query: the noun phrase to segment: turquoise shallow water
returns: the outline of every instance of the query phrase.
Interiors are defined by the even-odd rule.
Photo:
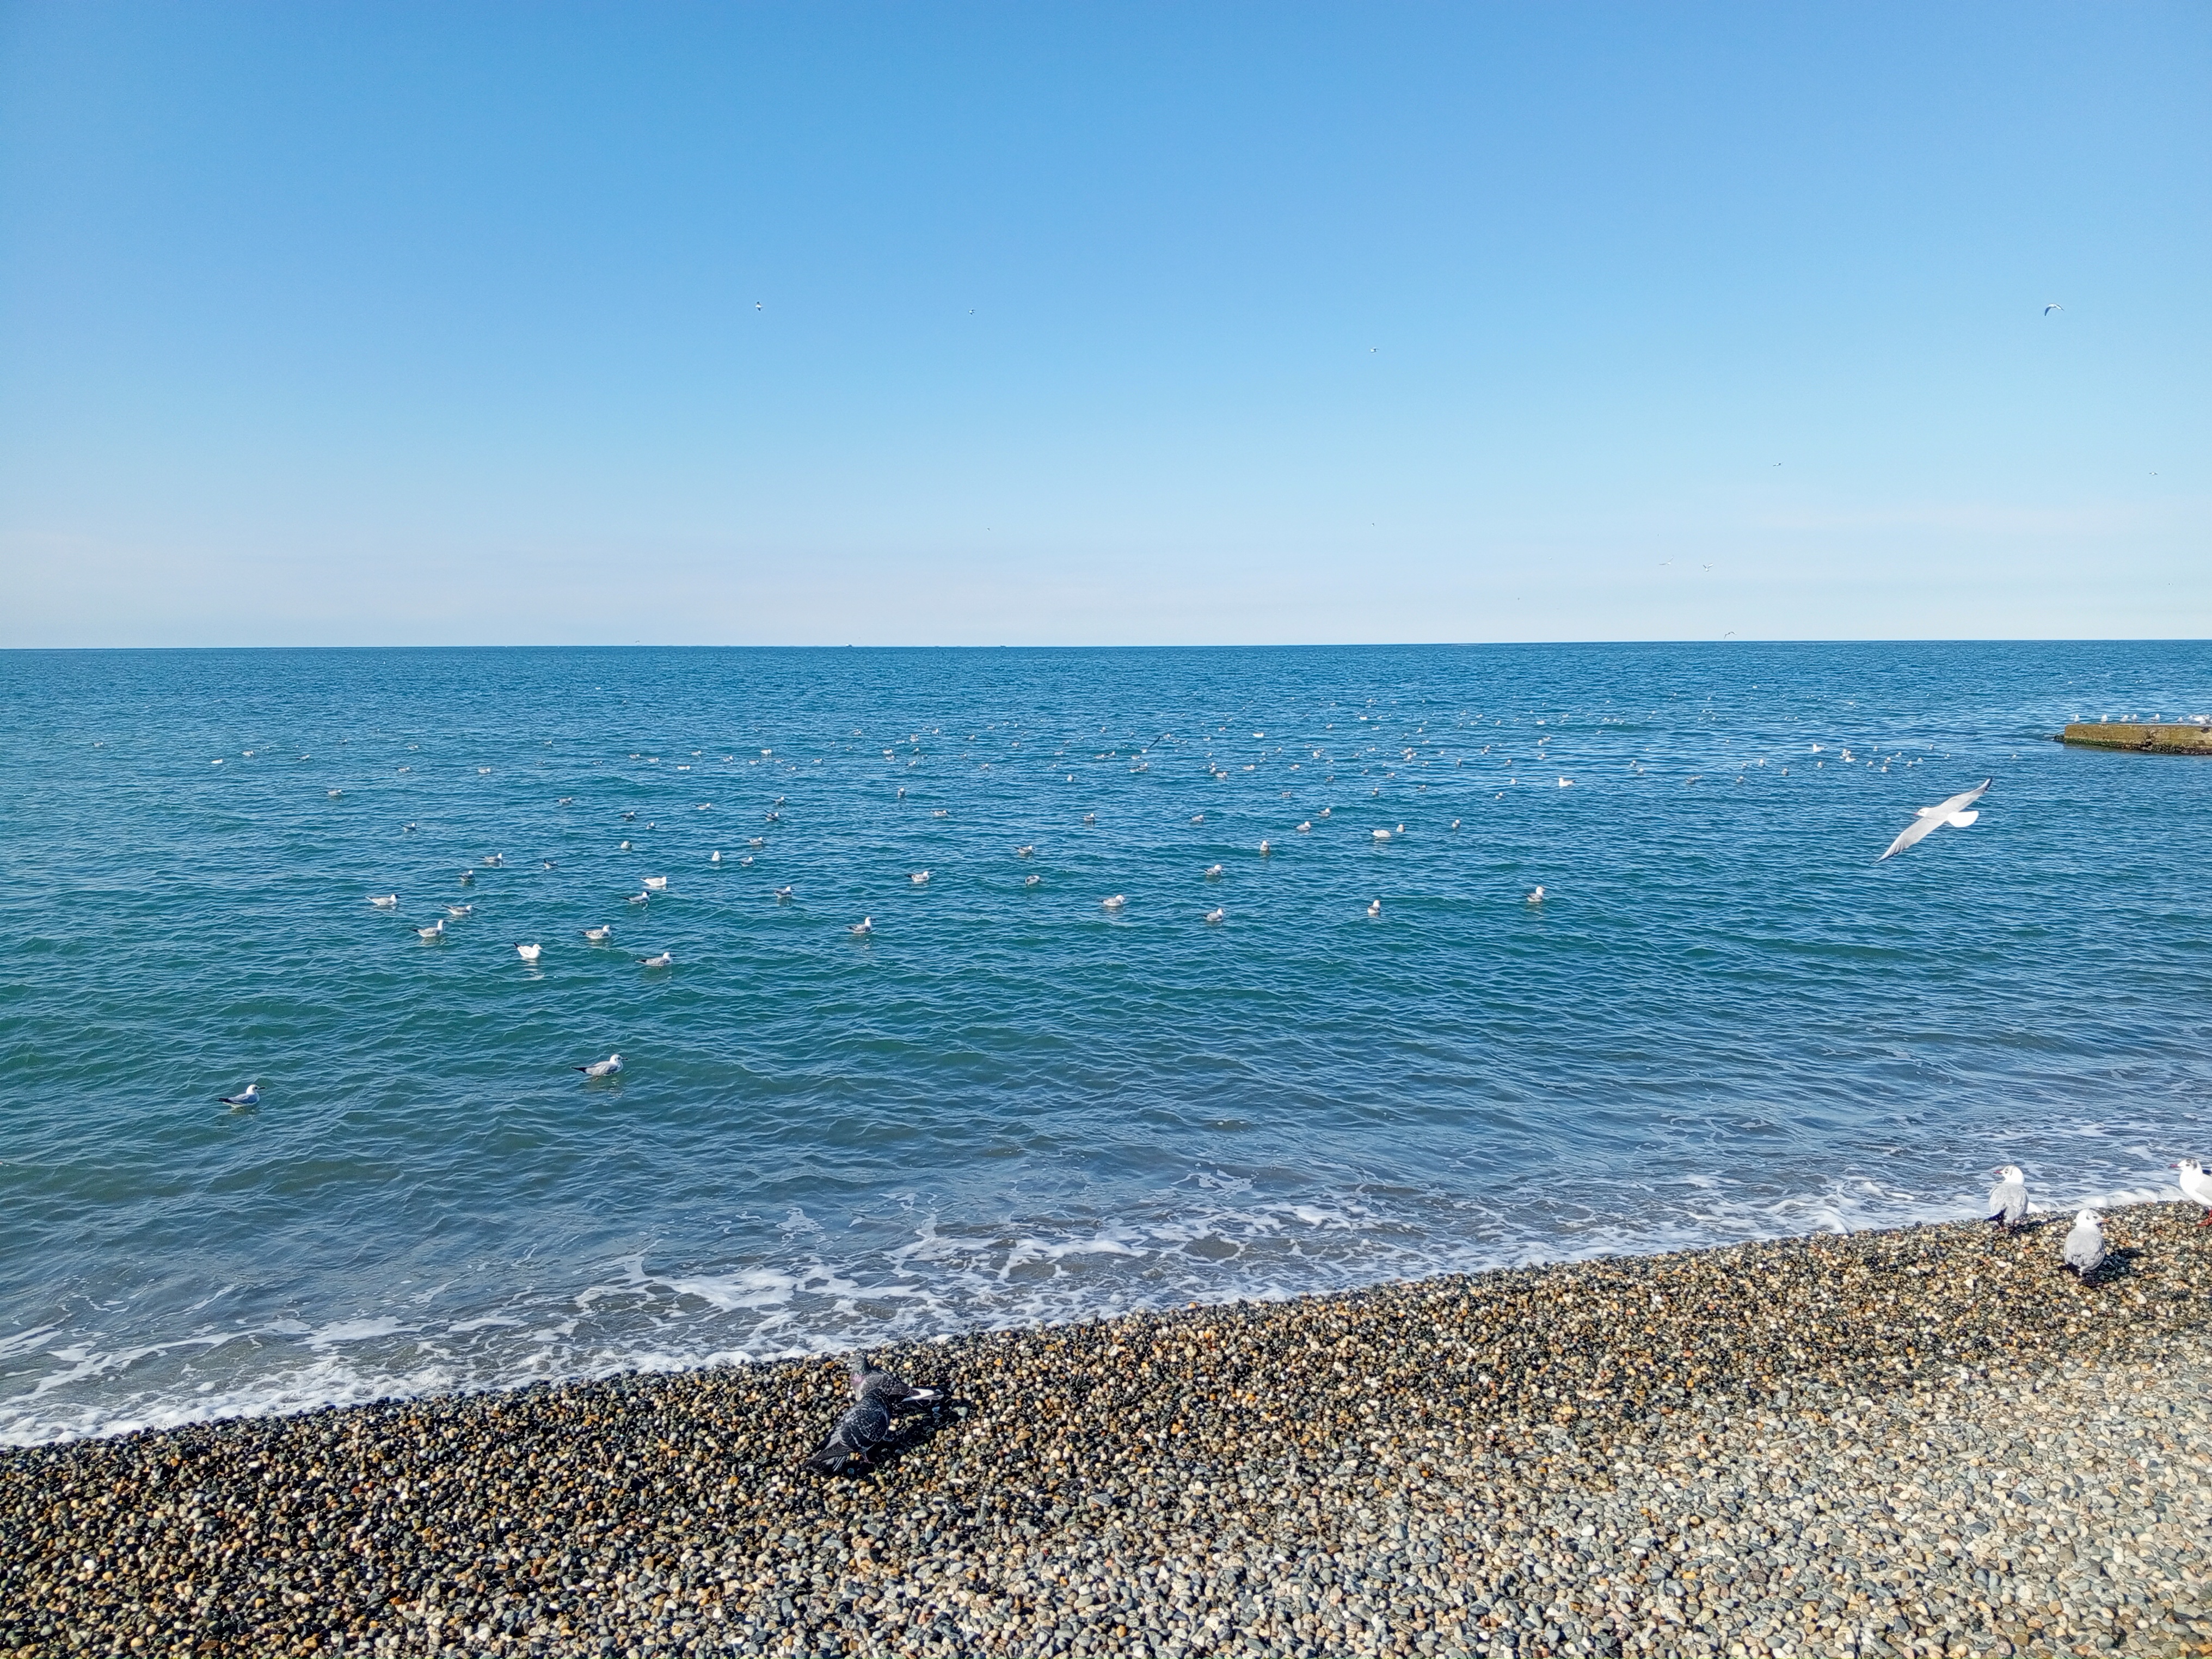
[[[1452,1269],[1975,1212],[1993,1163],[2021,1162],[2043,1204],[2167,1193],[2171,1158],[2212,1150],[2212,941],[2202,865],[2212,839],[2212,763],[2065,750],[2045,738],[2076,715],[2196,715],[2212,705],[2212,649],[2201,645],[1923,644],[1170,651],[335,651],[0,654],[9,972],[0,984],[0,1441],[17,1443],[409,1392],[793,1352],[1182,1301],[1280,1296]],[[1982,820],[1875,861],[1914,811],[1988,775]],[[620,1050],[620,1079],[594,1084],[571,1068]],[[216,1101],[258,1079],[258,1111]],[[468,904],[429,945],[414,931]]]

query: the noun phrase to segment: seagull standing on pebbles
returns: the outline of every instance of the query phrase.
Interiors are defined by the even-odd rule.
[[[869,1364],[862,1355],[849,1361],[854,1404],[841,1416],[819,1449],[805,1461],[807,1467],[824,1474],[836,1474],[854,1460],[864,1467],[872,1467],[873,1454],[893,1441],[895,1416],[927,1408],[941,1399],[938,1390],[918,1388]]]
[[[2098,1212],[2091,1208],[2080,1211],[2063,1245],[2063,1265],[2086,1280],[2101,1267],[2106,1258],[2106,1246]]]
[[[2004,1231],[2008,1231],[2019,1224],[2025,1212],[2027,1198],[2024,1174],[2019,1167],[2008,1164],[1996,1170],[1997,1184],[1992,1188],[1989,1198],[1990,1212],[1986,1218]]]
[[[2209,1175],[2196,1159],[2181,1159],[2171,1166],[2179,1172],[2179,1185],[2185,1194],[2192,1200],[2205,1206],[2206,1212],[2198,1225],[2212,1225],[2212,1175]]]
[[[618,1053],[612,1053],[606,1060],[573,1068],[591,1079],[605,1079],[619,1073],[623,1068],[622,1058]]]

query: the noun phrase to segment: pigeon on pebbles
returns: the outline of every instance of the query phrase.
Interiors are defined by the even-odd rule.
[[[899,1415],[927,1409],[942,1399],[938,1390],[916,1387],[869,1364],[864,1355],[856,1355],[849,1361],[854,1404],[842,1413],[818,1450],[805,1461],[807,1467],[824,1474],[836,1474],[856,1461],[862,1467],[872,1467],[874,1455],[894,1440],[894,1419]]]

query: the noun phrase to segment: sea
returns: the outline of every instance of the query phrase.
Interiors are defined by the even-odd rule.
[[[1726,643],[1245,649],[494,649],[1,653],[0,1443],[20,1445],[380,1398],[797,1356],[1157,1308],[1340,1291],[1389,1279],[1981,1215],[1994,1165],[2021,1164],[2039,1208],[2174,1197],[2171,1161],[2212,1152],[2212,763],[2065,748],[2051,738],[2072,718],[2202,718],[2212,706],[2212,647],[2202,643]],[[1881,857],[1920,811],[1989,781],[1977,817]]]

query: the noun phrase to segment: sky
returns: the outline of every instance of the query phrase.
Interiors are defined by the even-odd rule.
[[[0,3],[0,647],[601,643],[1067,644],[1875,637],[2201,637],[2212,634],[2212,7],[2176,4],[1103,4]]]

